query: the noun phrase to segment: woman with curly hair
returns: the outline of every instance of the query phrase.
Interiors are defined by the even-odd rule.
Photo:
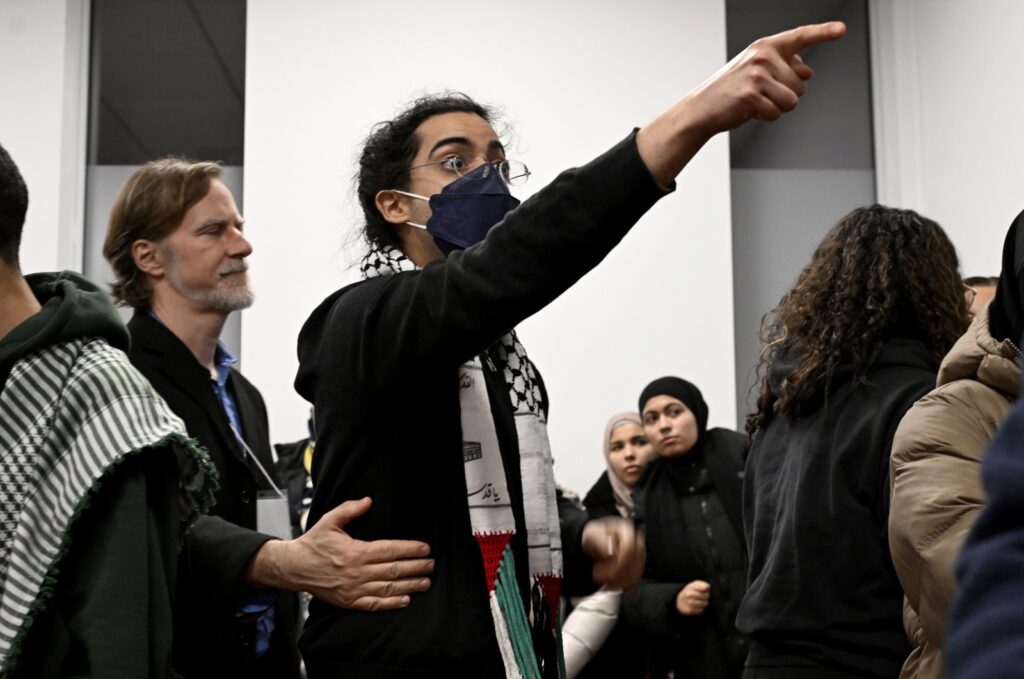
[[[886,535],[889,501],[889,459],[894,432],[907,409],[934,386],[938,364],[967,326],[967,312],[955,249],[939,225],[913,212],[875,205],[852,211],[829,232],[792,288],[764,320],[759,373],[762,377],[757,407],[746,423],[752,442],[746,467],[743,510],[750,562],[747,592],[739,609],[737,627],[753,637],[744,677],[761,679],[897,677],[910,649],[901,621],[903,594],[890,558]]]

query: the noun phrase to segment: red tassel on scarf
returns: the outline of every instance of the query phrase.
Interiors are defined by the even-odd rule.
[[[497,572],[505,549],[508,545],[513,532],[495,532],[483,534],[474,534],[481,551],[488,591],[494,592],[497,578]]]

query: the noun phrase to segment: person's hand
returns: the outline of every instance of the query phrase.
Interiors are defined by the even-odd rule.
[[[800,97],[806,92],[806,83],[813,75],[813,70],[802,61],[799,53],[809,47],[838,39],[846,33],[846,27],[841,21],[803,26],[757,40],[680,101],[641,129],[637,135],[638,151],[657,182],[667,188],[681,170],[704,144],[716,134],[734,129],[751,119],[774,120],[796,107]]]
[[[806,92],[806,83],[813,75],[813,70],[802,61],[799,53],[809,47],[838,39],[845,34],[846,28],[842,22],[829,22],[815,25],[806,25],[756,40],[689,95],[694,115],[701,119],[703,128],[708,137],[718,133],[734,129],[751,119],[774,120],[796,107],[800,97]]]
[[[679,613],[686,616],[695,616],[701,614],[706,609],[709,604],[711,587],[709,583],[701,580],[696,580],[689,583],[678,592],[676,599],[676,607]]]
[[[585,554],[594,562],[593,577],[595,582],[615,589],[630,590],[639,583],[643,572],[645,556],[645,543],[643,535],[637,532],[632,521],[616,517],[607,517],[587,522],[583,530],[582,545]]]
[[[257,552],[247,567],[243,580],[247,585],[309,592],[319,599],[339,607],[372,611],[401,608],[409,604],[411,594],[426,591],[430,586],[429,575],[433,572],[434,562],[429,557],[429,545],[417,541],[395,540],[362,541],[354,539],[344,531],[345,524],[369,511],[371,504],[370,497],[355,501],[347,501],[326,514],[301,537],[287,541],[269,540]]]

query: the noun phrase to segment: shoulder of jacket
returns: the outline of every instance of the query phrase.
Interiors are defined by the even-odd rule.
[[[897,428],[893,444],[892,457],[894,469],[923,455],[947,449],[972,458],[980,457],[993,432],[992,428],[1008,411],[1012,404],[1005,395],[975,380],[963,379],[945,384],[933,390],[920,399],[909,409]]]

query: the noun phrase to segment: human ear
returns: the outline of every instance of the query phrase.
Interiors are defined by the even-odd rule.
[[[164,273],[164,259],[161,250],[155,242],[144,239],[140,239],[133,242],[131,246],[131,252],[134,263],[138,270],[147,275],[157,277],[162,277]]]
[[[390,223],[398,225],[403,224],[411,219],[411,213],[408,199],[400,194],[392,190],[382,190],[377,193],[375,197],[375,204],[378,210],[384,219]]]

